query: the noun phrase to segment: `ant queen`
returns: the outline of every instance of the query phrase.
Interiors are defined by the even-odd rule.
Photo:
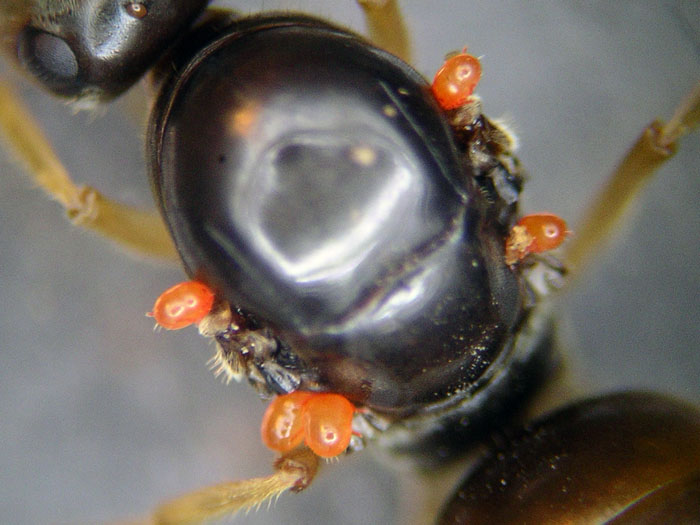
[[[1,512],[7,522],[100,521],[148,512],[156,503],[230,478],[243,480],[270,475],[273,454],[260,443],[259,429],[265,408],[252,388],[219,385],[202,364],[213,352],[192,329],[154,334],[142,316],[162,291],[185,278],[181,269],[136,262],[58,219],[57,209],[38,198],[9,154],[2,158],[0,273],[3,277],[2,356],[3,449],[0,482],[6,488]],[[506,114],[521,142],[517,154],[527,175],[516,216],[544,210],[553,211],[569,220],[572,247],[585,235],[585,213],[621,155],[654,117],[669,119],[698,78],[697,8],[682,4],[561,6],[543,11],[527,6],[472,6],[443,1],[438,7],[408,1],[399,3],[412,40],[412,63],[431,80],[448,52],[464,48],[480,58],[484,76],[477,89],[486,116]],[[539,399],[538,414],[615,390],[652,390],[700,403],[697,319],[697,179],[698,135],[687,138],[632,209],[632,219],[604,245],[592,242],[584,254],[588,267],[564,274],[551,255],[529,256],[499,271],[521,273],[527,265],[544,268],[549,288],[568,287],[567,281],[579,277],[570,290],[553,292],[553,310],[561,311],[558,338],[567,352],[554,360],[566,371]],[[467,467],[437,472],[438,448],[418,450],[426,474],[408,483],[412,455],[396,453],[402,434],[389,443],[378,428],[392,422],[389,395],[364,402],[351,392],[362,425],[354,429],[366,439],[365,449],[324,464],[310,487],[298,495],[285,495],[272,509],[238,517],[245,523],[342,523],[407,521],[440,497],[445,502]],[[149,203],[140,125],[151,104],[151,87],[140,85],[107,109],[72,115],[63,105],[27,84],[9,64],[1,74],[28,103],[73,178],[107,195],[145,208]],[[363,33],[362,10],[353,2],[299,2],[216,3],[244,15],[270,9],[295,9]],[[684,417],[696,423],[681,427],[678,450],[688,467],[685,477],[656,499],[688,502],[698,495],[697,415],[688,407]],[[504,455],[525,454],[516,447],[519,422],[509,422],[487,431],[482,443],[504,447]],[[269,373],[262,379],[277,392],[295,389],[295,374]],[[637,404],[652,406],[655,398],[624,398],[614,413],[635,412]],[[158,2],[113,3],[138,19],[140,6],[150,9]],[[492,500],[505,509],[501,495],[518,480],[503,476]],[[42,45],[21,45],[5,36],[3,45],[30,56]],[[559,429],[576,424],[572,411],[547,422]],[[509,181],[478,190],[504,200]],[[301,377],[312,390],[332,390],[316,377]],[[398,476],[374,462],[373,454],[398,465]],[[25,3],[11,0],[4,9],[14,14],[26,11]],[[369,33],[380,46],[387,27],[380,24]],[[474,477],[481,488],[493,483],[483,471]],[[565,262],[574,249],[566,246],[555,256]],[[193,274],[197,254],[186,253],[186,263]],[[585,439],[605,451],[592,429]],[[445,122],[455,109],[435,110]],[[231,126],[245,126],[245,110]],[[653,442],[661,449],[666,436],[660,433]],[[464,421],[478,420],[479,413],[467,412]],[[359,449],[362,438],[356,434],[350,447]],[[617,433],[598,427],[609,441]],[[504,245],[510,228],[505,228],[498,246]],[[584,459],[577,474],[588,477]],[[538,497],[555,501],[552,490]],[[360,164],[370,161],[356,149]],[[54,47],[53,64],[62,56]]]

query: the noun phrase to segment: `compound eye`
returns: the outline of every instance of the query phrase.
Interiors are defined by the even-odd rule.
[[[131,16],[136,19],[142,19],[148,14],[148,10],[144,3],[138,2],[131,2],[127,4],[126,3],[125,8],[126,12]]]
[[[52,86],[56,86],[73,81],[79,74],[79,66],[77,58],[73,50],[67,42],[62,38],[46,32],[32,29],[25,29],[19,39],[18,50],[19,59],[24,63],[27,68],[45,83]]]
[[[17,36],[18,61],[46,88],[58,95],[91,103],[110,100],[131,86],[172,46],[186,33],[188,28],[206,6],[208,0],[173,0],[127,1],[103,0],[59,1],[39,2],[43,6],[26,20],[26,24]]]

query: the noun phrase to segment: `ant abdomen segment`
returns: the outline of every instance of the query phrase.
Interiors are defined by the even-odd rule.
[[[441,458],[464,453],[471,445],[492,444],[488,436],[514,432],[510,427],[512,415],[517,417],[522,405],[529,409],[529,397],[551,378],[552,333],[547,296],[556,286],[534,288],[531,275],[544,266],[561,281],[564,266],[551,257],[541,255],[540,241],[561,240],[568,232],[567,226],[543,216],[533,220],[531,214],[522,217],[517,208],[523,183],[519,163],[514,155],[514,141],[508,130],[483,116],[479,96],[469,93],[455,108],[449,103],[437,109],[437,121],[443,121],[446,131],[427,124],[413,113],[433,112],[430,98],[415,97],[423,101],[410,107],[396,103],[382,104],[380,113],[371,118],[394,119],[404,117],[416,124],[415,130],[419,136],[422,129],[431,131],[416,142],[420,146],[425,141],[433,149],[428,155],[446,165],[457,163],[471,167],[455,176],[451,168],[444,171],[448,188],[434,193],[447,202],[438,219],[448,219],[449,226],[437,219],[422,237],[423,230],[414,230],[418,242],[391,234],[384,244],[396,242],[399,247],[384,267],[381,256],[375,261],[381,270],[377,275],[358,273],[356,281],[346,284],[340,297],[297,293],[289,282],[281,281],[283,286],[271,285],[263,268],[245,263],[250,261],[247,242],[256,235],[242,239],[227,234],[215,236],[220,249],[244,262],[244,284],[233,282],[233,293],[226,278],[216,277],[218,270],[206,271],[207,253],[196,253],[202,246],[186,246],[188,221],[170,206],[167,188],[158,189],[158,197],[166,214],[171,213],[168,221],[184,254],[190,277],[204,281],[213,288],[193,300],[186,294],[165,302],[174,308],[166,310],[171,317],[198,324],[200,332],[216,341],[217,361],[213,363],[226,379],[248,379],[263,396],[275,395],[272,405],[289,395],[330,396],[337,384],[346,395],[343,404],[350,406],[355,432],[346,422],[326,434],[330,442],[337,436],[350,436],[350,446],[342,440],[332,455],[343,452],[341,449],[358,450],[364,444],[385,448],[398,456],[421,458],[427,465]],[[457,266],[468,260],[483,271],[480,275],[478,270],[466,270],[464,283],[475,275],[496,279],[497,285],[469,287],[476,309],[461,321],[494,328],[483,340],[476,340],[476,360],[462,360],[459,365],[469,369],[476,382],[456,386],[454,382],[442,392],[434,392],[436,399],[426,400],[427,385],[422,395],[413,385],[402,390],[399,374],[404,367],[401,359],[410,362],[421,358],[420,354],[412,354],[408,342],[420,343],[421,323],[404,322],[402,331],[387,331],[387,339],[409,352],[396,352],[382,361],[382,350],[391,344],[366,346],[371,350],[350,348],[355,332],[348,335],[341,329],[372,327],[362,315],[373,310],[393,322],[402,322],[401,316],[391,317],[390,312],[402,312],[397,306],[409,304],[417,274],[435,268],[430,265],[440,254],[454,255],[447,248],[462,247],[471,258],[463,257]],[[324,194],[320,189],[323,177],[306,179],[301,175],[321,171],[312,168],[330,165],[329,173],[370,176],[377,166],[391,174],[391,166],[403,166],[397,161],[392,148],[383,149],[372,141],[390,128],[379,128],[382,132],[348,134],[353,140],[330,148],[328,142],[319,141],[316,134],[300,134],[305,140],[288,143],[264,160],[269,162],[261,167],[273,165],[290,167],[292,189],[266,201],[257,196],[270,197],[262,191],[248,193],[252,204],[246,209],[261,220],[256,234],[263,233],[279,244],[269,243],[264,247],[276,249],[278,268],[302,268],[307,272],[295,273],[318,286],[320,280],[308,279],[319,266],[304,265],[319,240],[335,227],[330,237],[339,240],[343,230],[332,222],[333,214],[319,214],[324,220],[304,219],[304,211],[314,210],[312,206],[294,206],[295,198],[316,196],[322,202],[336,198],[335,205],[340,226],[353,225],[373,195],[362,183],[356,187],[359,205],[352,213],[344,213],[342,198],[351,193],[342,184],[331,185]],[[204,490],[157,510],[154,520],[168,522],[212,518],[211,501],[223,513],[258,505],[260,501],[276,495],[284,489],[300,490],[312,481],[318,464],[317,454],[310,452],[319,442],[305,429],[294,438],[295,446],[272,448],[284,455],[276,465],[278,473],[268,477]],[[80,55],[79,47],[60,32],[43,34],[27,32],[22,37],[22,56],[18,59],[35,74],[65,91],[64,94],[95,99],[108,98],[120,90],[128,75],[119,73],[113,92],[93,79],[88,82],[88,71],[95,71]],[[261,36],[257,24],[271,17],[251,17],[237,20],[235,16],[213,16],[220,25],[207,33],[200,24],[197,34],[179,31],[183,39],[177,46],[176,38],[168,41],[172,53],[162,60],[153,77],[157,87],[162,82],[166,89],[174,88],[168,85],[168,73],[185,66],[195,53],[190,52],[205,41],[211,43],[217,30],[225,31],[230,23],[236,23],[243,34],[246,30]],[[580,409],[584,412],[592,407],[606,406],[615,424],[623,424],[625,412],[632,406],[637,395],[606,398],[564,408],[565,418],[556,411],[537,423],[548,430],[565,433],[570,428],[574,433],[582,428],[571,414]],[[214,134],[213,144],[223,136],[228,139],[252,136],[280,114],[271,112],[260,118],[264,106],[244,104],[229,112],[225,135]],[[665,496],[681,496],[670,501],[683,503],[683,494],[693,494],[693,476],[697,475],[697,462],[686,446],[684,456],[687,469],[645,501],[646,505]],[[58,184],[57,199],[69,209],[72,216],[87,226],[107,204],[102,197],[89,198],[96,203],[87,207],[76,203],[70,184]],[[693,122],[686,118],[693,110],[682,111],[677,124],[657,127],[659,132],[650,134],[659,137],[664,155],[654,157],[654,165],[674,149],[668,143],[677,140],[677,130],[692,128]],[[678,407],[659,396],[648,396],[643,399],[649,407],[659,406],[671,413],[677,408],[683,415],[679,420],[682,431],[695,433],[695,411],[692,407]],[[595,254],[598,241],[605,236],[603,228],[586,236],[586,228],[578,229],[574,238],[577,242],[574,259],[576,266],[584,256]],[[126,2],[120,7],[130,24],[153,21],[157,3]],[[306,17],[272,17],[279,21],[284,19],[289,27],[325,27],[353,43],[362,41],[348,32]],[[291,242],[283,243],[286,232],[300,223],[315,226],[311,241],[302,243],[296,252],[290,249]],[[635,435],[640,440],[661,444],[667,437],[672,424],[650,424]],[[452,318],[448,299],[435,301],[431,321],[438,331]],[[343,367],[324,361],[327,341],[312,345],[308,341],[324,330],[344,337],[332,341],[330,360],[345,359]],[[495,447],[504,457],[515,454],[537,463],[549,459],[545,457],[553,449],[529,455],[529,452],[507,443],[505,449]],[[299,426],[299,421],[316,421],[322,424],[330,421],[320,410],[305,409],[305,402],[298,405],[298,418],[292,424]],[[577,457],[586,458],[585,452],[605,451],[605,441],[611,437],[603,432],[593,435],[584,444],[587,450]],[[503,486],[500,478],[484,477],[480,470],[470,483],[480,485]],[[640,154],[633,157],[634,166],[641,166],[644,177],[654,171],[644,160],[650,155]],[[240,161],[242,157],[226,153],[212,157],[220,165]],[[382,9],[382,5],[396,10],[396,2],[365,1],[372,9]],[[536,469],[528,472],[521,471],[522,477],[544,481],[546,476]],[[474,233],[483,246],[475,249],[468,239],[459,237],[465,232]],[[636,423],[643,424],[645,416],[636,409],[628,411]],[[553,493],[532,493],[536,501],[552,501]],[[362,359],[368,355],[384,368],[382,373],[372,372],[370,359]],[[400,214],[400,227],[411,228],[410,214]],[[20,125],[21,130],[6,133],[14,144],[27,126]],[[122,234],[115,234],[113,228],[94,228],[112,239]],[[388,388],[373,398],[374,388],[382,379]],[[109,216],[112,218],[134,217],[121,208]],[[216,110],[191,121],[200,126],[207,116],[219,116]],[[60,83],[80,79],[74,92]],[[137,249],[150,253],[152,242],[140,242]],[[31,139],[37,157],[47,148]],[[644,463],[633,457],[626,465],[633,470]],[[423,87],[414,91],[428,91],[426,83],[416,74],[416,84]],[[373,100],[372,82],[367,82],[365,98]],[[216,220],[208,220],[208,234],[216,230]],[[472,489],[466,481],[455,498]],[[583,476],[596,475],[595,469],[576,471]],[[405,42],[397,45],[397,53],[406,56]],[[156,105],[158,118],[167,113],[169,109]],[[296,184],[307,180],[306,191],[297,191]],[[405,72],[410,71],[390,58],[387,61]],[[100,2],[85,2],[82,8],[95,8]],[[352,294],[344,292],[356,285],[358,302]],[[436,144],[444,140],[455,144],[445,146],[430,143],[430,136]],[[145,225],[145,220],[123,221],[124,223]],[[287,62],[303,65],[304,56]],[[604,196],[601,207],[614,208]],[[203,152],[208,154],[210,143],[203,140]],[[243,496],[252,486],[256,490],[247,499]],[[477,210],[466,207],[466,211],[460,206],[469,201]],[[451,261],[437,266],[439,271],[453,264]],[[568,436],[564,442],[575,446],[576,440]],[[309,83],[309,92],[323,82]],[[509,335],[498,341],[499,329]],[[358,118],[358,127],[371,121]],[[324,304],[341,305],[329,311]],[[307,156],[305,148],[313,149],[316,154]],[[341,260],[348,269],[352,258]],[[28,162],[33,171],[42,165]],[[0,122],[10,112],[0,111]],[[66,25],[65,19],[55,18],[59,25]],[[279,68],[271,67],[266,73],[274,74]],[[400,89],[387,92],[405,96]],[[268,189],[280,190],[280,186],[269,184]],[[320,104],[318,114],[328,115]],[[77,192],[75,195],[93,195],[97,193]],[[0,101],[13,100],[0,94]],[[357,254],[354,250],[345,250],[344,254]],[[512,486],[510,478],[505,478],[506,486]],[[484,384],[496,387],[479,390]],[[647,430],[656,427],[661,435]],[[241,259],[235,251],[246,252]],[[252,67],[264,70],[259,62]],[[379,74],[372,78],[387,81]],[[465,357],[456,352],[456,361]],[[414,155],[414,150],[398,154]],[[273,292],[282,291],[279,300]],[[494,349],[505,350],[498,356]],[[490,300],[479,302],[487,294]],[[432,376],[440,376],[437,367]],[[180,121],[185,128],[189,120]],[[450,272],[433,272],[441,276]],[[180,78],[186,84],[187,74]],[[343,269],[343,264],[332,267]],[[10,0],[10,6],[19,4]],[[323,212],[322,206],[314,209]],[[49,29],[42,25],[40,31]]]

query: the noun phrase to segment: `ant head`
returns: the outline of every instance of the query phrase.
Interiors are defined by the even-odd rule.
[[[206,6],[209,0],[152,0],[130,1],[106,0],[85,0],[77,1],[61,0],[53,3],[52,8],[34,12],[30,6],[24,23],[16,36],[16,51],[19,62],[45,87],[56,94],[71,98],[98,101],[108,100],[120,94],[141,77],[186,30]]]

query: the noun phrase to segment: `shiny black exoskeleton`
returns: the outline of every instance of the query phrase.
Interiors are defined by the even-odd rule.
[[[581,518],[582,509],[592,509],[590,520],[611,519],[615,512],[636,523],[643,515],[697,519],[700,454],[697,411],[657,395],[623,394],[571,405],[515,433],[508,427],[510,414],[524,408],[550,371],[551,330],[547,313],[521,269],[503,263],[503,241],[515,214],[521,183],[515,160],[504,156],[488,120],[479,112],[447,115],[436,106],[423,79],[407,65],[348,32],[310,17],[284,15],[243,19],[217,13],[186,31],[208,2],[201,0],[136,2],[60,1],[39,3],[41,10],[17,21],[16,52],[18,61],[52,91],[71,98],[102,100],[118,95],[153,65],[160,89],[149,131],[151,174],[156,197],[190,275],[211,284],[241,325],[228,324],[214,337],[225,352],[246,354],[249,379],[266,391],[279,393],[297,389],[341,392],[368,409],[366,434],[397,454],[409,453],[427,466],[452,459],[476,443],[490,445],[491,451],[466,478],[444,510],[440,523],[464,523],[479,519],[521,522],[525,500],[529,519]]]
[[[518,274],[503,262],[503,235],[510,224],[499,222],[455,143],[451,129],[430,94],[425,81],[407,65],[350,34],[314,19],[287,16],[233,21],[176,74],[167,81],[150,131],[156,154],[151,170],[162,209],[189,273],[211,284],[225,299],[266,326],[303,361],[321,390],[335,391],[374,409],[405,414],[460,392],[476,381],[507,345],[523,315],[523,286]]]
[[[424,79],[405,63],[347,31],[310,17],[293,15],[239,17],[229,12],[211,11],[201,16],[206,1],[179,2],[174,14],[168,1],[119,3],[99,0],[74,3],[63,1],[28,9],[19,3],[9,5],[18,61],[48,88],[81,104],[112,98],[150,68],[158,91],[149,133],[151,175],[156,196],[189,273],[213,286],[220,298],[245,319],[243,331],[229,327],[216,335],[219,362],[242,360],[247,378],[262,392],[282,393],[297,389],[338,392],[373,411],[372,423],[388,448],[412,454],[420,452],[443,461],[520,408],[547,371],[548,342],[546,322],[531,323],[533,302],[519,271],[503,264],[503,241],[515,215],[521,183],[519,175],[500,161],[485,118],[456,130],[436,104]],[[400,427],[409,415],[412,439],[405,443]]]
[[[584,400],[568,405],[521,429],[498,434],[493,438],[489,452],[470,471],[443,510],[437,524],[442,525],[468,525],[540,523],[602,523],[618,525],[661,524],[700,524],[700,413],[685,403],[656,394],[633,392],[625,392]]]
[[[171,45],[186,31],[195,16],[204,9],[209,0],[161,0],[157,2],[116,2],[112,0],[69,2],[41,2],[28,14],[31,20],[17,35],[17,52],[20,62],[47,87],[61,96],[106,100],[118,95],[133,84],[162,54],[164,49]]]

